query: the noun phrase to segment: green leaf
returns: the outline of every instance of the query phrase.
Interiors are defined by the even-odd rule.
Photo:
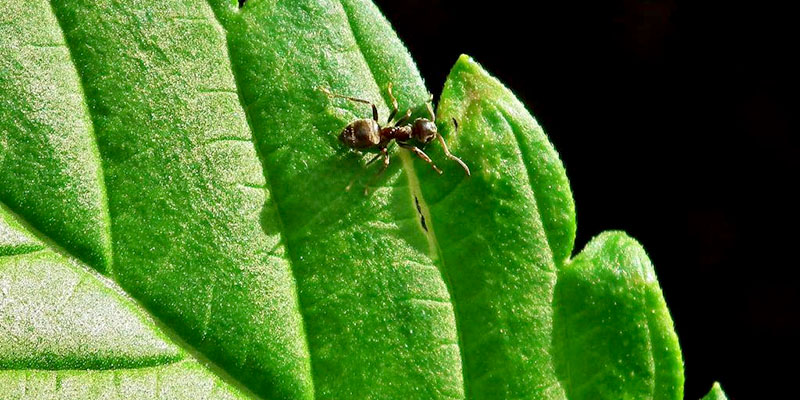
[[[184,357],[181,351],[167,341],[138,310],[96,278],[53,251],[30,235],[5,209],[0,208],[0,230],[24,238],[37,246],[23,251],[5,251],[0,261],[0,325],[4,334],[0,338],[0,369],[93,369],[128,368],[173,362]],[[0,239],[0,249],[20,249],[12,236],[12,240]]]
[[[593,239],[580,254],[559,271],[554,302],[555,315],[553,344],[557,371],[570,400],[593,399],[683,399],[683,365],[677,338],[665,303],[656,279],[652,264],[639,244],[622,232],[606,232]]]
[[[456,162],[440,161],[446,173],[440,176],[426,166],[418,163],[416,167],[424,194],[416,192],[429,230],[429,239],[449,280],[459,326],[466,390],[469,398],[564,398],[553,365],[553,355],[550,348],[553,314],[551,306],[558,266],[571,252],[575,229],[572,197],[561,162],[540,127],[511,92],[468,57],[462,56],[453,68],[444,87],[437,115],[440,126],[452,150],[470,165],[472,176],[467,178]],[[447,160],[441,150],[430,151],[434,159]],[[457,136],[453,131],[453,117],[459,122],[461,129]]]
[[[74,254],[102,271],[107,271],[111,260],[110,224],[99,156],[90,119],[81,94],[80,85],[61,31],[47,1],[18,2],[2,0],[0,18],[0,121],[2,128],[0,144],[0,198],[43,232],[60,238],[61,244]],[[65,198],[80,199],[67,202]]]
[[[673,398],[682,384],[682,365],[670,319],[648,261],[639,247],[617,234],[603,236],[570,262],[575,233],[574,203],[563,167],[541,128],[514,95],[467,57],[459,58],[448,79],[437,111],[438,125],[454,151],[472,167],[470,178],[435,145],[426,150],[446,172],[441,176],[404,150],[392,152],[393,165],[377,180],[362,172],[370,156],[348,151],[335,137],[348,122],[371,115],[367,106],[326,96],[321,88],[375,102],[382,118],[388,117],[388,84],[393,83],[401,108],[426,117],[427,91],[411,58],[376,7],[367,0],[249,0],[242,9],[232,0],[135,2],[63,0],[0,3],[0,61],[0,333],[0,384],[0,392],[23,398],[227,398],[312,399],[377,398],[571,398]],[[566,340],[575,331],[591,332],[578,341]],[[579,379],[595,379],[597,386],[576,386]],[[458,135],[453,129],[453,117],[462,125]],[[344,190],[354,178],[356,190]],[[370,196],[360,189],[370,182]]]
[[[42,242],[7,209],[0,206],[0,323],[0,393],[3,399],[30,399],[47,398],[70,399],[104,398],[108,396],[130,399],[151,399],[158,396],[165,399],[244,399],[244,395],[213,374],[164,335],[138,305],[119,292],[118,288],[77,260],[62,255],[60,250]]]
[[[110,398],[132,400],[170,399],[181,400],[235,400],[248,398],[231,389],[220,382],[201,365],[194,361],[187,360],[163,366],[131,369],[97,370],[66,370],[52,371],[44,370],[6,371],[0,372],[0,391],[7,400],[52,399],[65,400],[105,399]]]
[[[706,396],[704,396],[702,400],[728,400],[726,395],[721,388],[720,384],[717,382],[715,382],[710,391]]]
[[[677,399],[683,396],[683,366],[678,343],[650,261],[637,243],[618,232],[599,235],[575,260],[566,260],[574,242],[574,206],[563,167],[540,127],[511,92],[467,56],[460,57],[446,82],[438,112],[439,124],[448,134],[451,150],[471,163],[472,177],[466,179],[453,162],[442,178],[424,168],[419,173],[430,211],[423,210],[443,256],[459,323],[467,394],[474,398],[521,398],[618,399],[622,398]],[[451,119],[456,118],[462,130],[456,135]],[[433,150],[434,159],[444,159],[441,150]]]
[[[499,184],[510,178],[506,175],[516,175],[515,185],[527,187],[516,201],[519,205],[533,208],[530,212],[537,215],[540,226],[534,234],[544,233],[543,242],[555,263],[560,265],[569,258],[574,244],[576,227],[574,202],[564,168],[557,153],[540,126],[516,97],[496,79],[492,77],[468,56],[461,56],[451,71],[442,94],[438,114],[438,122],[444,132],[451,132],[453,117],[460,124],[462,136],[451,139],[453,150],[461,146],[460,153],[467,160],[473,159],[480,163],[473,166],[477,180],[489,180],[488,184]],[[468,182],[460,177],[458,165],[448,163],[450,174],[459,177],[440,192],[430,195],[443,197],[462,189],[450,185]],[[491,209],[488,214],[500,212]],[[501,189],[492,187],[491,191]]]
[[[113,279],[155,315],[168,322],[180,337],[259,393],[285,397],[308,397],[310,386],[308,359],[294,284],[264,184],[264,178],[237,95],[223,36],[208,5],[196,2],[118,3],[87,1],[39,1],[19,3],[4,1],[3,8],[13,10],[3,24],[2,112],[3,136],[2,201],[50,238]],[[92,243],[112,242],[113,260],[105,265],[77,252],[66,232],[81,232]],[[92,179],[88,171],[102,171],[104,179]],[[104,254],[99,243],[92,254]],[[111,228],[96,225],[109,219]],[[94,194],[108,192],[107,200]]]
[[[383,119],[389,111],[382,99],[390,72],[403,107],[422,106],[428,95],[408,54],[373,5],[367,1],[292,1],[278,2],[249,1],[238,14],[226,16],[225,3],[216,7],[227,32],[234,70],[280,218],[287,252],[298,287],[300,311],[304,317],[316,397],[321,398],[461,398],[463,389],[455,323],[448,292],[419,225],[408,177],[396,161],[368,198],[360,190],[365,180],[358,181],[359,190],[344,191],[351,179],[364,167],[362,158],[345,150],[335,137],[352,120],[370,115],[368,106],[329,99],[319,88],[375,101]]]

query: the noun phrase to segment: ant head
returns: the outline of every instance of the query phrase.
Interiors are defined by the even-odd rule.
[[[374,120],[368,119],[361,119],[355,121],[350,124],[340,133],[339,138],[340,141],[349,147],[357,149],[365,149],[373,147],[380,143],[379,125]]]
[[[416,140],[424,144],[431,142],[438,134],[437,127],[434,122],[424,118],[419,118],[414,121],[412,128],[412,137]]]

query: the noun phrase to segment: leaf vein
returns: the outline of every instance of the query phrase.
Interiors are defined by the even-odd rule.
[[[68,57],[78,78],[81,93],[80,94],[85,113],[89,116],[91,123],[88,128],[89,134],[91,138],[93,156],[97,163],[99,171],[98,182],[102,200],[101,207],[103,213],[102,217],[104,225],[104,234],[106,237],[104,244],[108,247],[103,249],[109,257],[105,261],[106,265],[102,266],[102,272],[112,277],[115,276],[114,266],[113,239],[111,226],[112,222],[107,192],[105,168],[100,154],[97,137],[94,127],[96,125],[95,116],[92,112],[86,100],[87,87],[83,76],[72,55],[74,51],[66,37],[62,22],[51,1],[47,1],[51,12],[55,18],[64,41],[63,46],[66,48]]]
[[[536,204],[536,210],[545,231],[544,239],[547,244],[547,247],[553,259],[554,264],[560,262],[555,259],[556,255],[547,230],[547,222],[541,209],[542,201],[542,194],[536,188],[535,183],[531,177],[535,174],[531,173],[533,161],[528,158],[527,152],[523,151],[522,146],[521,132],[512,122],[512,118],[504,108],[498,106],[497,110],[501,115],[503,120],[508,126],[513,135],[516,145],[518,153],[522,160],[525,167],[526,177]]]

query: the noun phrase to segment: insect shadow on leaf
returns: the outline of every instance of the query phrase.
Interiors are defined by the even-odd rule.
[[[416,118],[413,122],[409,122],[412,112],[409,108],[400,118],[395,119],[399,110],[398,103],[392,91],[391,81],[387,88],[389,96],[392,102],[392,110],[384,127],[380,125],[377,107],[371,101],[333,93],[325,87],[320,88],[327,96],[334,98],[343,98],[351,101],[370,105],[372,110],[372,119],[359,119],[352,122],[345,127],[339,135],[339,140],[351,149],[360,150],[376,150],[380,152],[366,163],[369,165],[383,156],[383,165],[376,175],[367,184],[364,191],[366,196],[370,185],[387,169],[390,162],[389,147],[393,141],[403,148],[412,152],[431,165],[434,170],[441,175],[442,171],[422,149],[414,143],[423,147],[435,139],[439,141],[446,156],[450,159],[457,162],[464,170],[467,176],[470,176],[470,170],[464,162],[450,152],[444,139],[438,131],[432,105],[433,95],[431,94],[426,104],[430,118]],[[345,188],[350,191],[355,179]],[[456,129],[459,124],[453,119]]]

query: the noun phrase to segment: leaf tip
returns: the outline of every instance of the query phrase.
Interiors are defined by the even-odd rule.
[[[471,56],[462,53],[459,57],[456,64],[462,63],[467,64],[471,64],[475,63],[473,58]]]
[[[454,65],[451,71],[451,74],[458,72],[476,73],[480,73],[483,69],[472,57],[466,54],[461,54]]]
[[[613,261],[612,265],[623,266],[625,271],[630,274],[637,276],[645,283],[653,283],[657,282],[653,266],[646,252],[640,243],[622,231],[615,231],[606,231],[592,238],[581,253],[575,259],[590,258],[598,258],[602,257]]]
[[[708,394],[704,396],[702,400],[727,400],[727,397],[722,388],[719,382],[714,382],[711,389]]]

